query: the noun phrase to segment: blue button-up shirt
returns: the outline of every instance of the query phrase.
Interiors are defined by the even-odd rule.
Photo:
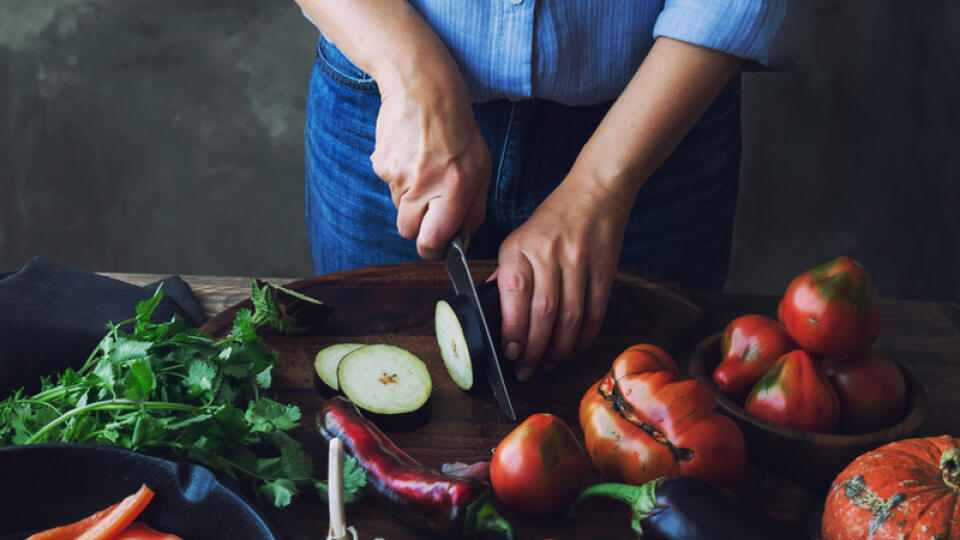
[[[769,68],[778,69],[789,66],[796,54],[799,22],[796,15],[798,0],[408,0],[445,43],[464,76],[473,101],[480,102],[499,98],[518,99],[537,97],[572,105],[592,104],[616,98],[630,80],[657,37],[664,36],[726,52]]]

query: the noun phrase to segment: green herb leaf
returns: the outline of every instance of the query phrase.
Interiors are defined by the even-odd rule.
[[[132,363],[127,374],[124,378],[124,384],[126,388],[124,394],[128,399],[137,400],[141,400],[150,395],[155,388],[156,382],[152,369],[148,360],[144,358],[140,358]]]
[[[263,484],[260,488],[261,493],[277,507],[285,507],[291,503],[293,495],[297,492],[294,482],[290,480],[281,478],[274,481]]]

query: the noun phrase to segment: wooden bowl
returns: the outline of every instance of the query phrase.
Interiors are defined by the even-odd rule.
[[[884,430],[862,434],[831,434],[807,432],[782,426],[752,414],[720,392],[712,380],[712,373],[721,360],[720,347],[721,334],[717,333],[703,340],[692,353],[690,368],[691,374],[714,394],[720,412],[732,418],[742,430],[747,446],[748,460],[752,465],[798,482],[819,494],[825,493],[838,473],[857,457],[886,443],[905,438],[916,431],[925,417],[927,398],[918,380],[902,364],[897,363],[906,378],[907,397],[904,415],[900,422]]]

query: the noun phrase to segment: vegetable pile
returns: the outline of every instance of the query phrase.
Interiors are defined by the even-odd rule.
[[[229,336],[221,340],[186,326],[178,316],[165,323],[153,323],[150,318],[162,296],[162,291],[137,306],[135,318],[108,326],[108,333],[81,368],[42,379],[41,392],[29,396],[17,391],[0,403],[0,445],[63,442],[98,443],[157,454],[170,454],[197,461],[236,480],[247,479],[257,492],[278,507],[288,505],[295,494],[314,488],[325,498],[327,483],[313,477],[313,462],[294,437],[301,428],[301,411],[297,406],[280,403],[262,394],[269,388],[276,355],[257,334],[255,319],[261,324],[275,327],[292,323],[277,306],[264,300],[269,289],[254,287],[254,294],[260,293],[258,311],[239,310]],[[358,497],[366,477],[351,458],[344,466],[344,485],[348,502]]]
[[[871,346],[879,333],[881,317],[876,291],[867,269],[849,257],[840,257],[795,276],[778,305],[777,321],[755,314],[738,317],[728,324],[721,337],[721,362],[713,372],[712,379],[721,392],[753,414],[786,427],[820,433],[867,433],[891,426],[902,418],[906,403],[906,381],[899,367],[886,354]]]

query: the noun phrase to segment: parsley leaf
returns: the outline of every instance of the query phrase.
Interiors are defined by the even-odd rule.
[[[261,494],[276,507],[288,505],[296,494],[323,483],[313,477],[313,461],[293,436],[301,431],[301,411],[296,405],[280,403],[261,394],[270,387],[277,353],[268,348],[257,332],[258,326],[277,320],[291,322],[285,303],[277,303],[267,286],[259,289],[254,281],[253,291],[264,291],[254,301],[258,311],[239,310],[229,336],[220,340],[185,325],[180,316],[157,324],[150,319],[163,294],[159,287],[153,297],[138,304],[133,319],[108,325],[106,334],[80,370],[68,369],[58,375],[42,378],[40,392],[27,396],[19,389],[0,402],[0,445],[52,442],[83,442],[113,445],[165,456],[171,454],[200,462],[233,478],[250,477]],[[365,480],[362,468],[345,468],[346,500],[354,501]]]

